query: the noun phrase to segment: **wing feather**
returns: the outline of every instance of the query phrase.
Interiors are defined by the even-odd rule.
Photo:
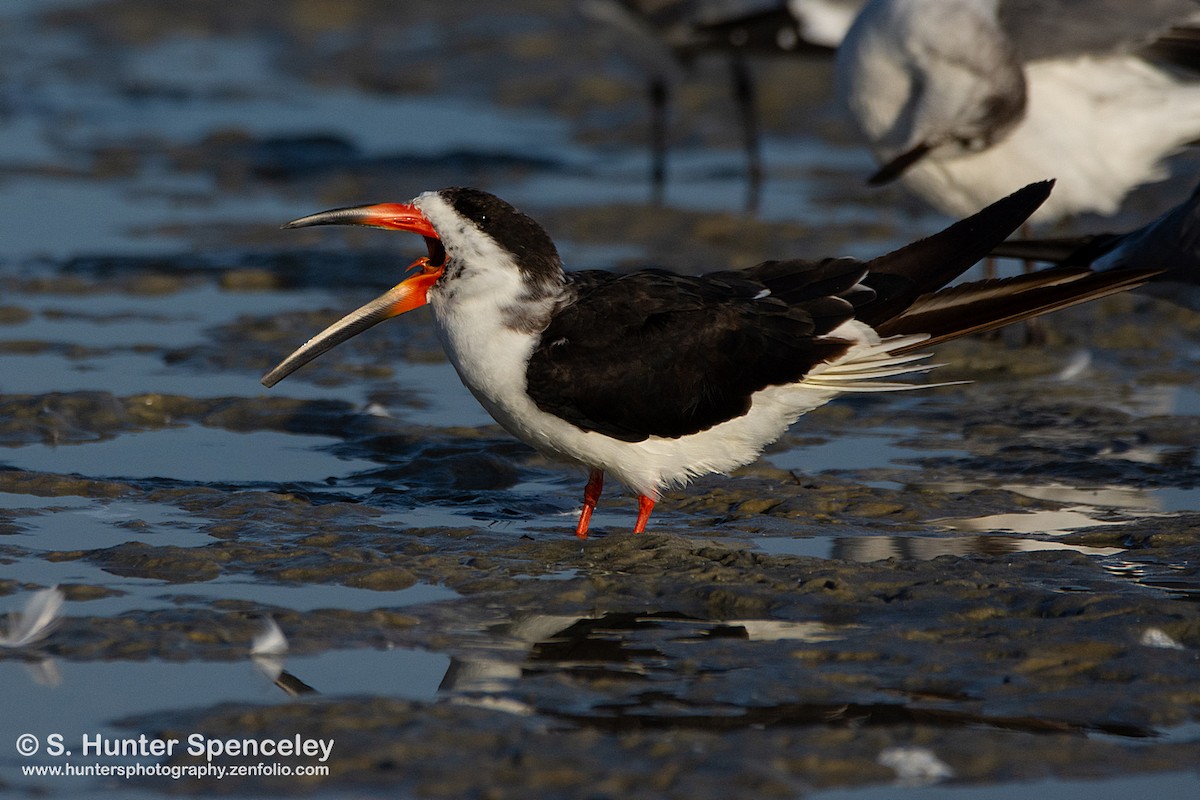
[[[768,386],[798,382],[818,365],[829,364],[847,351],[850,342],[828,334],[855,313],[852,304],[836,295],[856,288],[866,265],[850,258],[819,261],[770,262],[742,272],[721,272],[693,278],[654,270],[621,275],[599,272],[571,274],[571,300],[556,313],[531,356],[527,371],[527,390],[539,408],[582,428],[629,442],[655,436],[675,438],[703,430],[748,412],[753,394]]]

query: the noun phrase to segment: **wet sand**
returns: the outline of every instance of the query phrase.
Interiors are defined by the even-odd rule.
[[[1184,798],[1200,788],[1200,466],[1200,316],[1146,297],[1119,296],[1053,317],[1045,347],[1020,348],[1020,334],[939,346],[937,379],[974,381],[900,396],[847,398],[808,415],[757,464],[665,496],[646,535],[630,535],[636,503],[614,486],[602,500],[586,543],[570,535],[585,477],[514,442],[478,408],[441,355],[427,315],[412,313],[338,348],[268,393],[257,378],[318,328],[390,285],[422,246],[409,238],[362,231],[278,231],[278,223],[324,207],[408,198],[427,188],[472,183],[511,198],[546,223],[572,267],[736,268],[781,255],[877,254],[944,223],[897,190],[869,193],[860,184],[871,169],[827,95],[828,65],[802,61],[760,63],[768,171],[758,214],[744,213],[745,185],[720,62],[704,62],[682,91],[673,129],[678,143],[665,207],[650,205],[639,76],[558,4],[519,2],[492,16],[460,3],[317,3],[51,2],[38,12],[5,7],[0,175],[5,213],[0,287],[0,611],[18,609],[37,588],[60,586],[66,619],[38,645],[0,651],[7,720],[0,722],[0,788],[18,796],[271,795],[304,791],[319,797],[824,797],[866,798],[934,781],[960,792],[1077,786]],[[334,739],[328,776],[248,776],[201,780],[26,777],[21,766],[60,760],[14,753],[17,735],[95,732],[115,736]],[[1127,226],[1188,190],[1187,176],[1137,194],[1117,224]],[[288,639],[286,654],[252,660],[250,647],[270,617]],[[164,764],[204,764],[185,753]]]

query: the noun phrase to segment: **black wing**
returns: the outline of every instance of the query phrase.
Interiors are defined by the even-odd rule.
[[[554,316],[533,353],[527,368],[527,389],[539,408],[584,429],[627,441],[641,441],[653,435],[673,438],[695,433],[748,412],[752,393],[769,386],[796,382],[818,364],[834,359],[848,350],[849,342],[824,336],[854,314],[853,303],[872,293],[856,285],[866,272],[864,263],[851,259],[830,259],[818,262],[796,261],[768,262],[748,270],[687,277],[654,270],[621,275],[590,271],[570,274],[573,299]]]

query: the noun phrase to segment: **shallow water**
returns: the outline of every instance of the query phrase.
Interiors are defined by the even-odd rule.
[[[420,312],[378,327],[267,391],[258,377],[312,332],[391,285],[420,243],[367,231],[278,231],[279,223],[315,210],[467,183],[493,189],[545,220],[573,267],[725,268],[785,255],[874,255],[942,224],[896,190],[872,195],[859,188],[871,166],[818,88],[830,77],[820,62],[761,63],[768,177],[751,215],[720,63],[703,63],[682,93],[665,205],[650,204],[640,81],[558,3],[515,2],[502,14],[454,3],[414,3],[399,20],[371,1],[162,5],[138,0],[2,3],[0,120],[0,613],[20,611],[39,588],[61,587],[64,619],[40,643],[0,651],[0,791],[22,796],[274,795],[305,790],[318,797],[631,796],[989,797],[1190,796],[1200,787],[1200,601],[1199,320],[1154,300],[1119,297],[1054,318],[1044,348],[1018,348],[1014,337],[939,347],[939,379],[976,382],[895,397],[849,398],[808,415],[756,465],[665,496],[647,536],[629,536],[636,504],[614,486],[602,500],[587,543],[570,536],[585,475],[542,459],[497,428],[459,382]],[[329,775],[192,779],[32,776],[21,768],[96,760],[16,753],[20,734],[165,738],[196,731],[219,738],[320,737],[336,741]],[[286,652],[254,655],[269,617],[287,638]],[[1124,222],[1179,188],[1170,184],[1135,201]],[[116,758],[111,763],[189,765],[189,759]]]

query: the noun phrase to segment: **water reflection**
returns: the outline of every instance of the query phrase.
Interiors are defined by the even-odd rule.
[[[560,675],[587,681],[637,682],[675,675],[677,664],[668,650],[676,645],[726,641],[763,642],[829,642],[843,635],[838,628],[816,621],[792,621],[763,619],[705,620],[674,612],[629,613],[613,612],[594,617],[530,614],[486,629],[486,642],[470,654],[455,656],[439,688],[451,701],[520,715],[555,714],[557,710],[546,707],[547,697],[531,700],[521,688],[522,681],[534,675]]]
[[[339,445],[341,440],[331,436],[310,436],[272,431],[237,432],[202,426],[189,426],[127,433],[106,441],[61,446],[29,445],[0,453],[0,462],[30,472],[73,473],[102,478],[157,478],[184,482],[261,483],[273,484],[302,483],[322,483],[373,468],[375,464],[364,459],[331,459],[322,449]],[[179,453],[188,453],[187,458],[180,458]]]
[[[1084,545],[1064,542],[1054,538],[1083,529],[1126,525],[1147,517],[1168,516],[1196,505],[1196,490],[1170,489],[1143,489],[1121,486],[1072,486],[1060,483],[1033,484],[998,482],[946,482],[913,484],[918,490],[931,490],[951,494],[965,494],[980,490],[1000,490],[1038,500],[1063,504],[1063,508],[1026,510],[967,517],[946,517],[928,521],[939,530],[926,534],[864,535],[829,537],[765,537],[755,540],[757,548],[774,555],[792,555],[869,562],[892,558],[926,560],[948,555],[998,555],[1045,550],[1067,550],[1097,557],[1113,556],[1125,551],[1124,547]],[[952,532],[978,535],[961,536]]]
[[[945,697],[949,707],[932,707],[928,692],[908,702],[758,702],[752,693],[739,701],[710,689],[692,698],[691,680],[721,674],[718,650],[678,650],[679,646],[723,648],[729,642],[835,642],[855,630],[855,626],[835,626],[812,621],[758,620],[705,620],[674,612],[643,613],[610,612],[593,618],[532,614],[486,630],[486,640],[473,654],[455,656],[439,688],[451,701],[522,715],[542,715],[610,732],[651,728],[693,728],[719,730],[780,726],[888,726],[985,727],[1029,733],[1096,733],[1136,739],[1156,736],[1156,732],[1146,727],[1109,722],[1068,721],[1042,717],[990,715],[959,706],[966,697]],[[539,691],[524,684],[551,676],[558,691]],[[680,658],[688,660],[689,669],[681,671]]]
[[[47,637],[59,623],[65,598],[62,592],[55,586],[32,594],[27,598],[23,609],[10,611],[0,626],[0,648],[19,650],[33,647]]]
[[[929,434],[914,427],[890,427],[871,429],[840,435],[823,442],[809,444],[769,454],[770,462],[783,469],[805,471],[846,470],[861,471],[899,467],[907,469],[917,469],[917,459],[940,459],[962,456],[962,450],[945,449],[946,441],[939,441],[939,449],[932,449],[925,443]]]
[[[889,559],[928,560],[943,556],[1000,556],[1023,552],[1070,551],[1100,559],[1103,567],[1111,573],[1182,599],[1200,601],[1200,570],[1189,560],[1174,563],[1159,554],[1146,554],[1141,562],[1116,558],[1131,551],[1124,545],[1093,545],[1064,541],[1060,537],[1083,530],[1121,527],[1154,518],[1166,520],[1196,508],[1199,490],[1172,488],[1143,489],[1117,485],[1073,486],[1054,482],[1042,484],[996,482],[948,482],[920,484],[918,488],[958,494],[997,489],[1046,502],[1063,504],[1062,508],[1025,510],[968,517],[947,517],[928,521],[939,529],[924,534],[908,532],[889,535],[850,535],[831,537],[766,536],[753,540],[757,548],[773,555],[788,555],[870,562]]]
[[[264,626],[252,641],[250,651],[251,662],[262,674],[289,697],[299,697],[318,693],[316,689],[283,668],[289,646],[288,641],[276,622],[269,615],[265,620]]]
[[[937,519],[930,522],[955,530],[972,532],[1021,533],[1035,533],[1048,536],[1058,536],[1079,528],[1120,525],[1129,520],[1112,521],[1102,519],[1095,515],[1098,509],[1085,507],[1074,507],[1065,509],[1015,512],[968,518]]]
[[[487,629],[487,645],[471,655],[455,657],[440,689],[454,694],[461,700],[496,707],[495,696],[512,688],[527,672],[545,666],[551,669],[642,677],[669,658],[654,642],[701,642],[718,639],[770,642],[781,641],[826,642],[841,637],[839,629],[821,622],[759,619],[708,621],[673,612],[648,613],[610,613],[595,617],[535,614],[525,615]]]
[[[932,521],[952,530],[1001,534],[1036,534],[1047,537],[1056,537],[1082,529],[1125,525],[1150,517],[1166,517],[1196,507],[1197,490],[1181,489],[1145,489],[1114,485],[1098,486],[1072,486],[1059,483],[1035,484],[998,482],[992,485],[961,483],[940,483],[934,487],[953,494],[987,488],[996,488],[1026,497],[1063,504],[1063,508],[1021,511],[966,518],[945,518]],[[1068,549],[1090,555],[1107,556],[1122,552],[1124,548],[1073,545],[1048,539],[1004,539],[1016,543],[1013,550]]]
[[[1194,602],[1200,602],[1200,567],[1191,559],[1174,563],[1157,559],[1146,558],[1143,562],[1124,559],[1109,560],[1104,565],[1105,569],[1113,575],[1134,581],[1141,585],[1161,590],[1177,598]]]
[[[1095,556],[1107,556],[1123,552],[1123,548],[1094,547],[1023,537],[1013,537],[998,533],[978,536],[916,535],[891,535],[885,536],[865,535],[849,537],[813,538],[772,537],[755,540],[757,548],[773,555],[792,555],[828,558],[860,562],[871,562],[894,558],[901,559],[929,560],[943,556],[991,555],[995,556],[1042,550],[1067,550]]]
[[[984,489],[998,489],[1034,499],[1050,501],[1070,506],[1081,506],[1099,509],[1130,509],[1140,511],[1178,510],[1165,508],[1163,500],[1158,490],[1116,485],[1086,486],[1074,486],[1059,482],[1033,483],[1004,481],[988,481],[968,482],[960,481],[924,484],[932,488],[949,493],[964,493]]]

